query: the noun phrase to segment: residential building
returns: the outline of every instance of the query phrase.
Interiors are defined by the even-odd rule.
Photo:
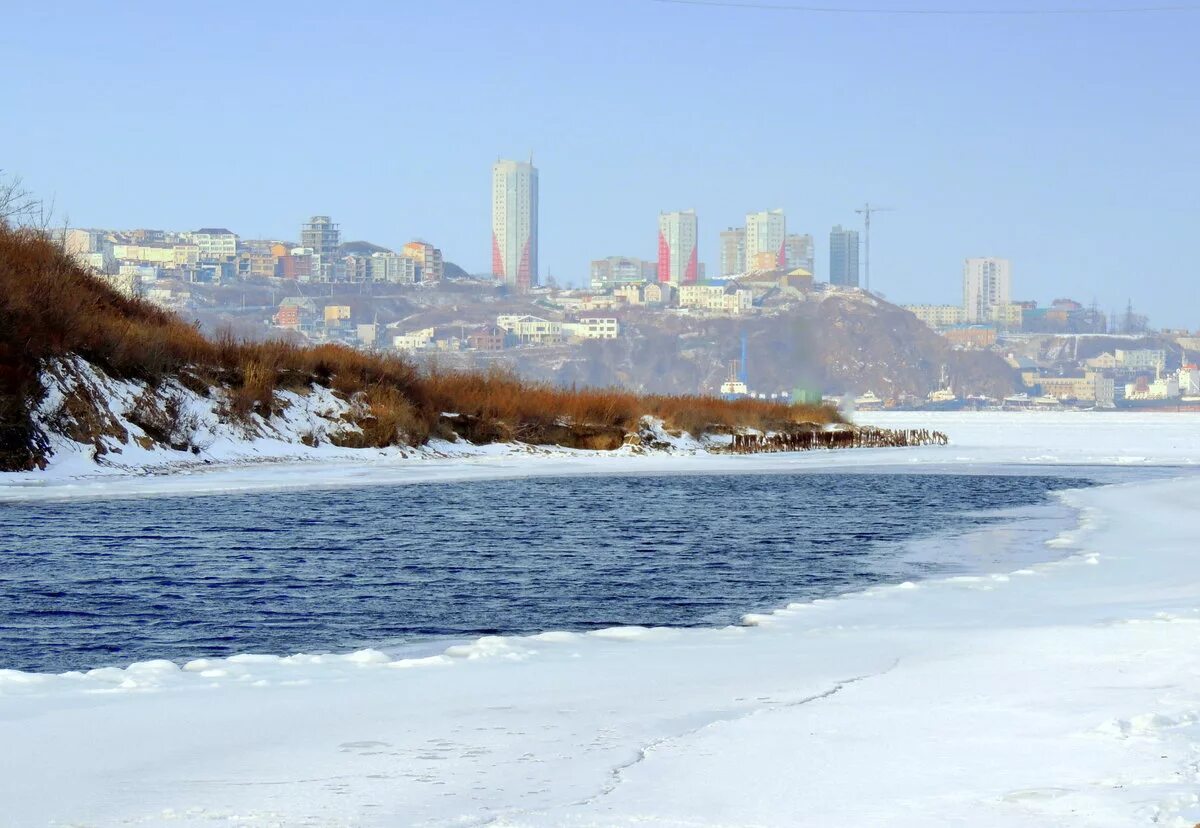
[[[57,233],[56,238],[67,254],[83,267],[102,273],[112,272],[117,266],[113,251],[112,233],[101,229],[76,229],[68,228]]]
[[[356,325],[355,331],[357,340],[360,345],[370,348],[374,346],[378,336],[378,325],[375,323],[361,323]]]
[[[620,329],[619,323],[616,318],[584,317],[575,322],[562,323],[562,334],[582,339],[617,339]]]
[[[399,284],[413,284],[419,281],[420,266],[417,259],[411,256],[399,253],[383,252],[375,252],[367,260],[367,281],[373,282]]]
[[[786,267],[789,271],[798,269],[802,269],[811,274],[815,274],[815,258],[813,237],[809,234],[788,234],[785,238],[785,251]]]
[[[829,284],[847,287],[859,287],[860,281],[859,256],[859,235],[857,231],[844,229],[838,224],[830,232],[830,261]]]
[[[658,221],[658,264],[657,269],[659,281],[677,285],[695,283],[699,278],[698,250],[697,246],[698,232],[697,216],[694,210],[660,213]]]
[[[316,281],[335,281],[341,277],[338,259],[338,249],[340,245],[340,232],[339,225],[332,222],[329,216],[312,216],[308,222],[302,225],[300,243],[300,247],[309,249],[313,258],[311,278]]]
[[[269,278],[277,275],[277,257],[272,254],[269,249],[265,251],[256,249],[242,249],[237,253],[238,275],[242,278]]]
[[[285,279],[303,282],[313,281],[316,267],[316,256],[311,248],[298,247],[300,248],[292,248],[288,254],[279,258],[279,275]]]
[[[659,306],[674,306],[678,300],[678,288],[668,283],[660,282],[650,282],[642,290],[643,302],[648,305]]]
[[[641,283],[631,283],[621,285],[613,290],[613,296],[624,301],[627,304],[635,306],[644,304],[644,293],[645,285]]]
[[[487,326],[474,331],[467,336],[467,347],[472,350],[490,352],[495,352],[504,350],[508,343],[509,333],[505,330],[497,326]]]
[[[614,256],[592,261],[590,267],[590,289],[599,291],[612,289],[621,285],[657,280],[657,263],[633,257]]]
[[[1018,301],[994,304],[991,309],[991,321],[1002,331],[1019,331],[1023,328],[1024,305]]]
[[[942,305],[925,304],[921,305],[903,305],[904,309],[909,311],[930,328],[941,328],[961,325],[964,321],[964,312],[962,307],[958,305]]]
[[[339,258],[342,273],[345,280],[350,283],[361,283],[369,281],[368,266],[371,257],[360,254],[350,254]]]
[[[508,160],[498,160],[492,169],[492,276],[518,291],[525,292],[538,284],[538,172],[534,164]]]
[[[107,283],[118,292],[128,297],[135,297],[141,295],[142,289],[142,280],[137,268],[129,269],[122,268],[122,272],[114,273],[99,273],[99,278]]]
[[[435,334],[435,328],[431,327],[404,334],[393,336],[393,347],[398,350],[410,351],[427,349],[431,344]]]
[[[344,321],[350,320],[352,311],[350,306],[342,305],[326,305],[323,309],[324,324],[327,326],[335,326]]]
[[[995,257],[984,257],[980,258],[967,258],[964,263],[963,276],[963,302],[965,321],[973,323],[990,322],[993,317],[992,307],[1011,303],[1011,264],[1009,260]]]
[[[1097,407],[1110,408],[1114,406],[1115,383],[1113,379],[1095,371],[1088,371],[1081,377],[1039,377],[1037,381],[1043,395],[1050,396],[1060,400],[1070,400],[1095,403]]]
[[[305,297],[285,297],[280,303],[274,318],[275,324],[280,327],[298,330],[310,323],[316,312],[316,306],[312,299]]]
[[[444,263],[442,251],[427,242],[417,240],[405,244],[401,250],[402,255],[411,259],[417,264],[417,281],[426,282],[440,282],[444,276]]]
[[[760,270],[783,269],[786,265],[786,220],[782,209],[747,213],[745,231],[745,258],[747,269]]]
[[[113,243],[112,248],[112,258],[119,261],[134,262],[158,265],[165,268],[175,268],[187,266],[195,266],[199,261],[199,248],[192,244],[149,244]]]
[[[1114,354],[1109,352],[1105,352],[1097,356],[1084,360],[1084,365],[1089,368],[1100,370],[1112,370],[1118,368],[1119,364]]]
[[[542,344],[561,340],[562,334],[562,323],[530,315],[502,315],[497,317],[496,325],[515,337],[520,342]]]
[[[686,284],[679,287],[679,306],[720,313],[740,314],[750,309],[753,304],[753,292],[751,289],[718,285]]]
[[[995,327],[990,325],[964,324],[951,327],[942,331],[942,336],[952,344],[961,348],[970,349],[984,349],[989,348],[995,344],[997,339],[997,331]]]
[[[729,228],[720,232],[720,251],[719,272],[722,277],[732,276],[744,273],[746,269],[746,228]]]
[[[199,260],[206,262],[217,262],[232,261],[237,257],[238,237],[230,230],[223,228],[202,228],[189,234],[191,243],[195,245],[199,252]]]
[[[1158,349],[1124,350],[1118,348],[1115,352],[1115,358],[1119,368],[1129,371],[1160,371],[1165,369],[1166,351]]]

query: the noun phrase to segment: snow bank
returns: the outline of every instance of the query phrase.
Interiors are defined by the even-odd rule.
[[[627,446],[610,453],[514,444],[477,445],[436,441],[420,448],[341,449],[327,443],[315,448],[281,439],[227,440],[205,449],[204,464],[181,452],[174,462],[164,463],[162,450],[137,465],[129,453],[101,468],[78,443],[59,454],[49,472],[0,473],[0,502],[39,499],[205,494],[315,487],[334,487],[585,474],[690,474],[855,469],[892,467],[969,471],[999,465],[1197,466],[1200,462],[1200,430],[1195,416],[1186,414],[1081,412],[1055,413],[876,413],[859,415],[866,424],[892,428],[932,428],[949,434],[951,445],[748,455],[712,454],[706,449],[719,442],[672,436],[657,421],[647,421],[646,428],[667,447],[657,451]]]

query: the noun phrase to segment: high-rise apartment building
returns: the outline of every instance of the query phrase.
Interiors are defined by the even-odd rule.
[[[538,284],[538,171],[531,163],[500,160],[492,168],[492,275],[520,291],[525,291]]]
[[[720,276],[726,277],[746,272],[746,260],[745,255],[746,233],[745,228],[729,228],[720,233]]]
[[[859,255],[859,233],[854,230],[845,230],[838,224],[830,232],[830,265],[829,280],[830,284],[851,287],[858,287],[860,282]]]
[[[993,318],[993,307],[1009,304],[1011,299],[1011,262],[1006,259],[991,257],[967,258],[964,263],[963,276],[963,306],[965,321],[970,322],[990,322]]]
[[[745,267],[750,270],[768,270],[785,267],[785,250],[786,224],[783,209],[747,213],[745,232]]]
[[[785,240],[785,266],[788,270],[803,269],[814,275],[815,259],[813,237],[809,234],[788,234]]]
[[[329,216],[312,216],[308,222],[302,225],[300,247],[312,249],[312,279],[320,281],[334,281],[339,277],[338,257],[340,242],[340,226],[332,222]]]
[[[698,252],[697,244],[698,234],[697,216],[694,210],[660,213],[658,221],[659,237],[658,278],[660,282],[667,282],[674,285],[697,282],[699,275]]]

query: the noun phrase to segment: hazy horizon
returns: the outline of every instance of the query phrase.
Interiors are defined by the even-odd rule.
[[[201,19],[179,7],[148,5],[125,11],[74,3],[11,9],[0,41],[11,65],[32,69],[0,93],[11,126],[0,135],[0,167],[19,176],[74,226],[194,228],[224,225],[245,237],[295,238],[308,215],[331,214],[346,238],[394,246],[423,236],[472,273],[489,269],[490,166],[497,157],[533,158],[540,171],[542,271],[569,285],[585,282],[589,260],[614,255],[654,257],[657,212],[692,207],[699,213],[701,260],[716,274],[719,230],[742,224],[746,211],[784,208],[789,230],[815,236],[818,276],[827,276],[829,227],[861,227],[855,208],[865,201],[892,208],[873,224],[872,284],[896,302],[958,302],[963,257],[993,255],[1013,260],[1014,297],[1047,303],[1060,295],[1120,311],[1128,298],[1159,327],[1197,327],[1196,314],[1176,297],[1191,294],[1178,247],[1197,219],[1197,169],[1191,145],[1200,122],[1192,88],[1200,63],[1193,47],[1200,13],[977,15],[838,14],[623,0],[602,4],[480,1],[407,8],[362,3],[345,15],[321,6],[211,4]],[[947,8],[933,2],[876,2],[876,8]],[[1030,8],[971,0],[955,10]]]

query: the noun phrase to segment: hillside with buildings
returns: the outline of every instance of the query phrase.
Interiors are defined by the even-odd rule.
[[[45,233],[11,228],[0,220],[0,471],[43,467],[62,447],[90,447],[92,461],[155,452],[201,456],[218,441],[372,448],[422,445],[433,439],[479,443],[503,441],[607,450],[644,442],[647,430],[664,428],[698,437],[710,432],[732,433],[747,429],[790,433],[839,419],[826,406],[688,396],[641,396],[616,390],[570,390],[523,381],[503,371],[465,372],[418,366],[403,354],[370,352],[330,341],[303,347],[277,339],[255,343],[228,336],[209,338],[174,314],[142,298],[121,293],[85,267]],[[332,331],[353,317],[329,309],[349,306],[325,305],[324,321]]]
[[[212,334],[228,332],[254,341],[283,340],[298,345],[338,344],[434,366],[512,369],[522,377],[562,387],[616,387],[635,392],[814,401],[825,397],[861,407],[1117,407],[1126,401],[1175,403],[1200,394],[1200,381],[1184,354],[1187,331],[1161,332],[1145,341],[1149,322],[1128,304],[1123,315],[1059,296],[1048,304],[1014,297],[1012,261],[1001,257],[972,257],[963,261],[960,304],[892,305],[870,289],[870,218],[883,207],[858,208],[865,234],[836,224],[829,233],[827,277],[817,281],[813,234],[791,232],[782,208],[747,212],[744,225],[719,231],[719,256],[711,273],[700,257],[700,218],[694,209],[662,211],[646,231],[658,230],[656,257],[612,256],[592,260],[585,279],[573,274],[576,287],[564,288],[539,270],[539,172],[531,162],[498,160],[491,169],[491,267],[473,276],[446,260],[440,247],[418,238],[392,248],[364,240],[346,241],[333,218],[319,214],[300,224],[296,240],[245,239],[226,227],[212,226],[193,231],[66,229],[60,239],[70,256],[123,293],[173,311]],[[1105,361],[1090,351],[1100,336],[1112,336]],[[1135,350],[1164,355],[1153,366]]]

